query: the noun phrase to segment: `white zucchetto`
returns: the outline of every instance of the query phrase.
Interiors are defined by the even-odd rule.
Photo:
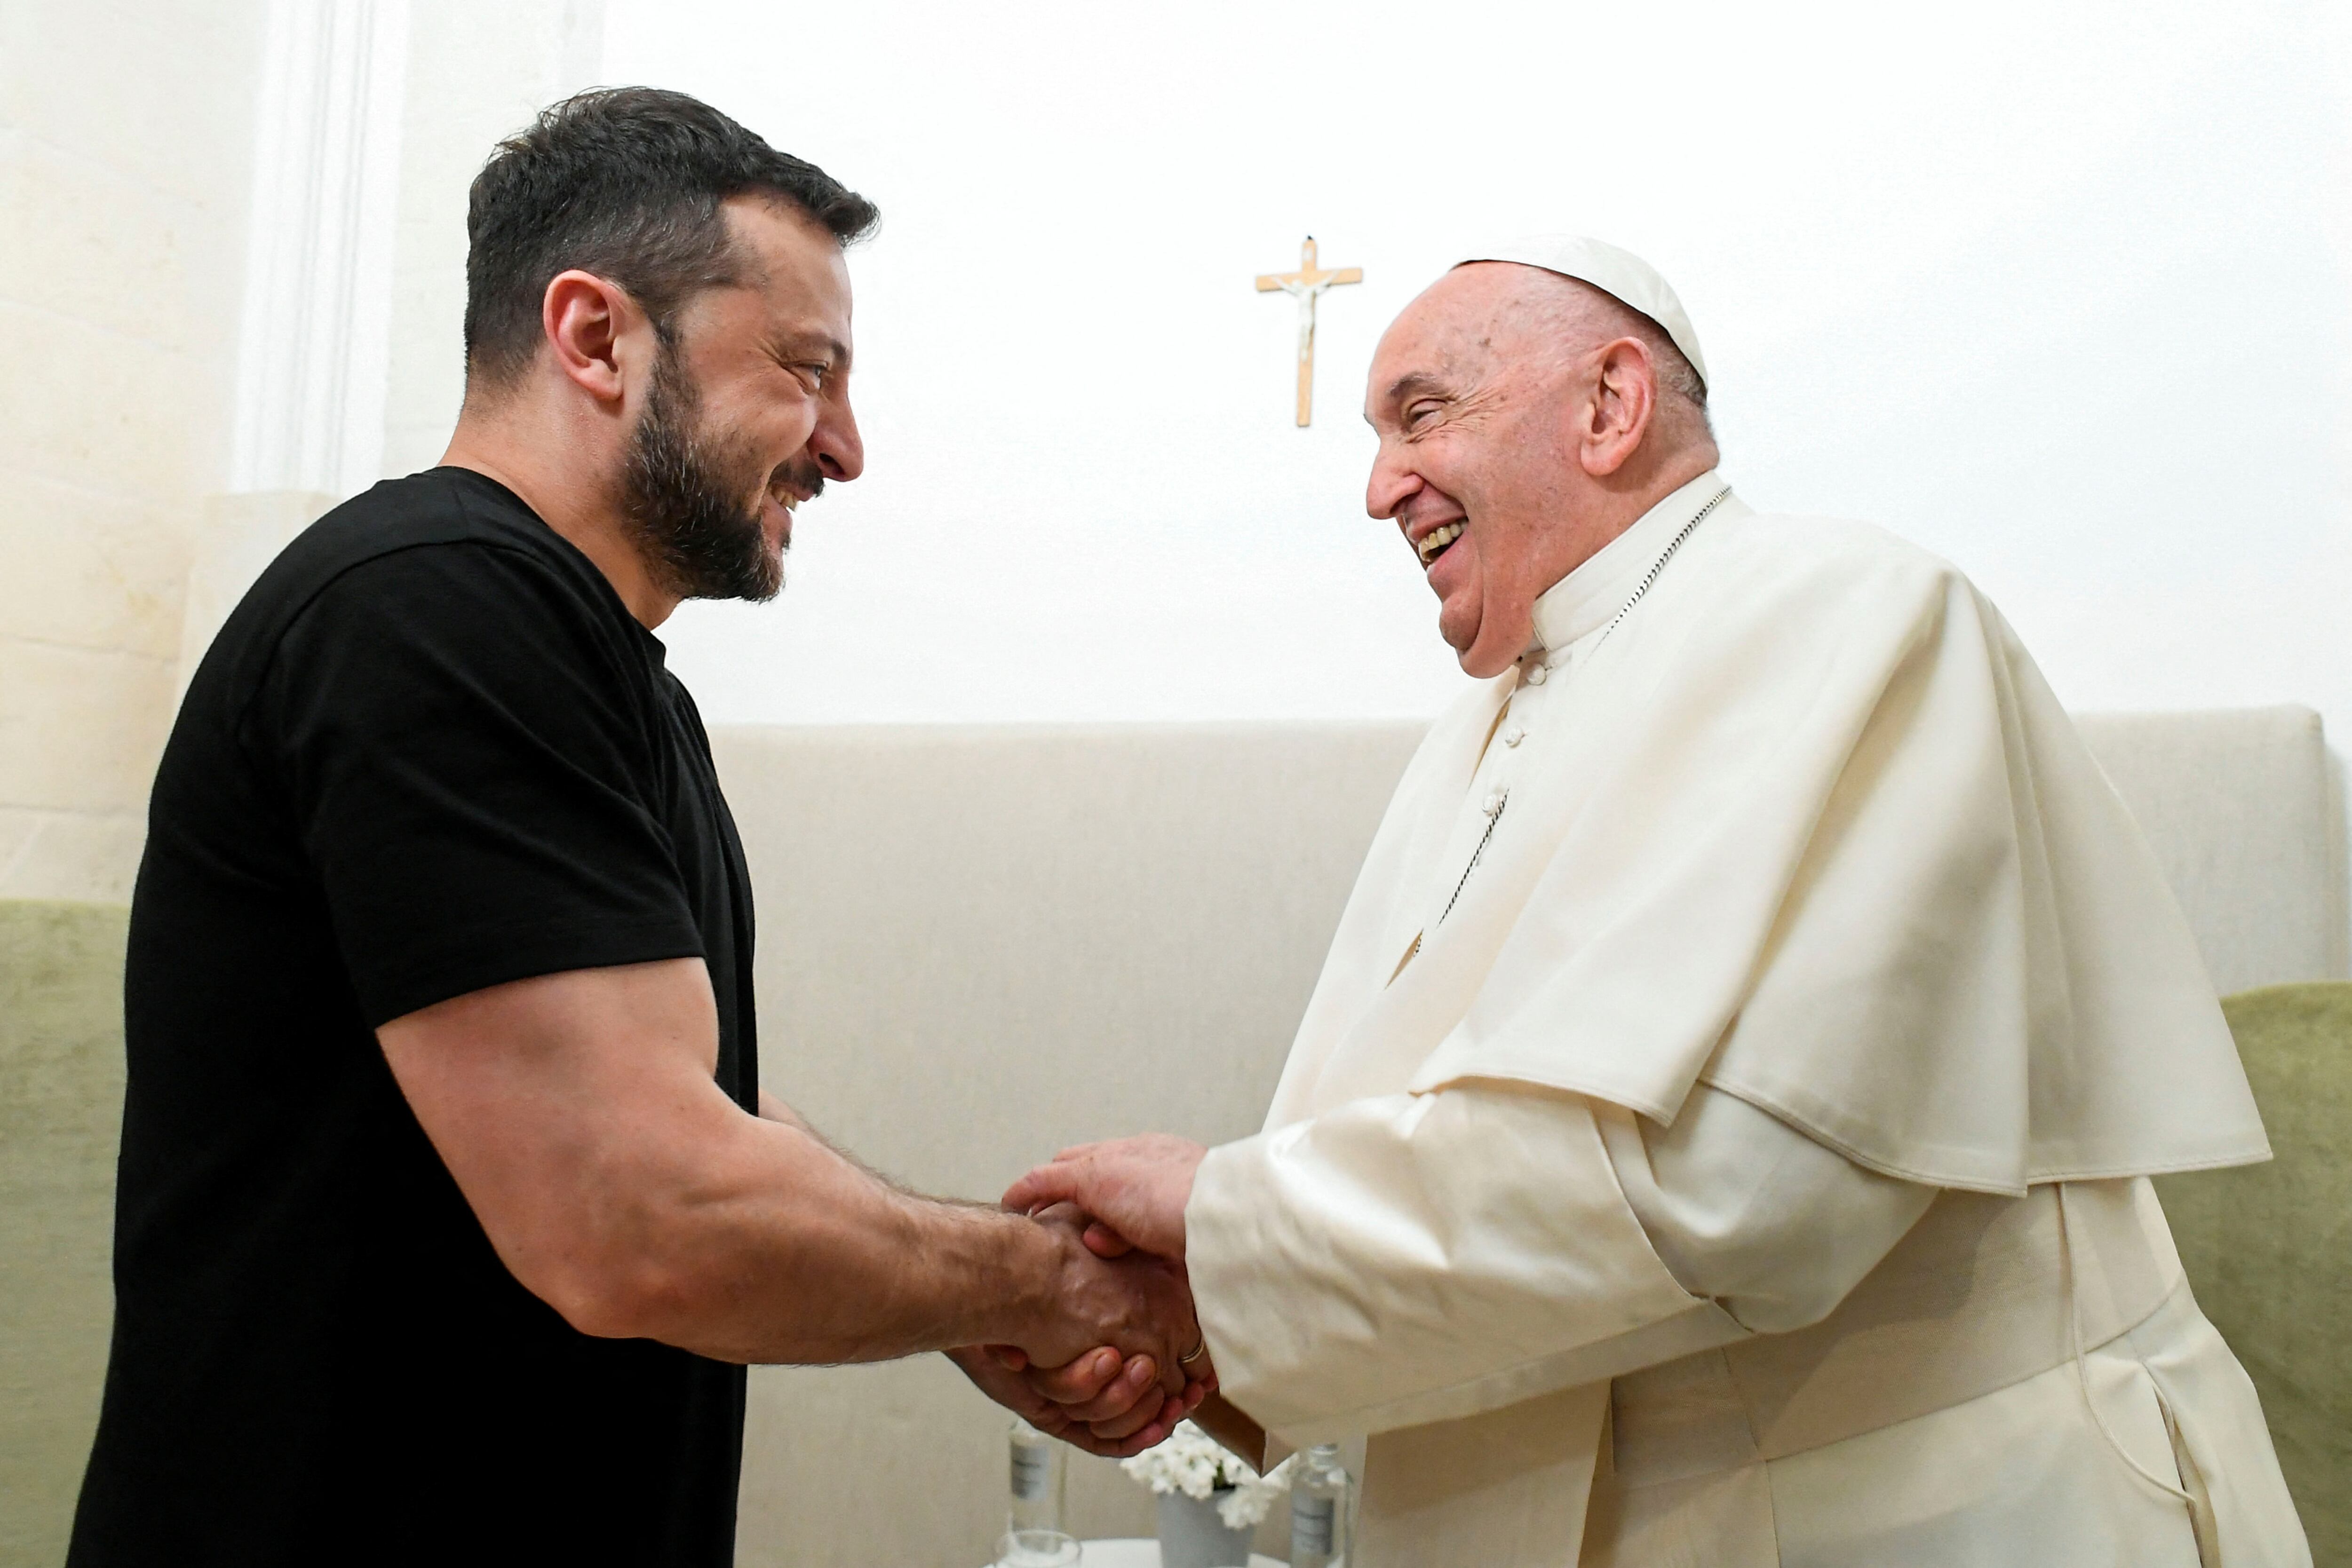
[[[1480,261],[1502,261],[1534,267],[1581,281],[1602,291],[1660,324],[1705,384],[1710,380],[1694,326],[1674,290],[1653,267],[1633,254],[1598,239],[1574,235],[1526,235],[1463,257],[1456,267]]]

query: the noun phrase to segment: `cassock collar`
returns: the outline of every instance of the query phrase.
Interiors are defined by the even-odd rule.
[[[1536,643],[1547,652],[1565,648],[1605,625],[1619,611],[1675,535],[1727,485],[1712,468],[1657,503],[1634,524],[1537,599],[1531,617]]]

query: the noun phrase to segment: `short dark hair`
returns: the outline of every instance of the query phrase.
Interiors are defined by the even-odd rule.
[[[587,90],[544,110],[530,128],[502,141],[471,185],[468,208],[467,299],[464,328],[467,376],[497,385],[512,382],[537,352],[546,286],[562,272],[579,267],[620,285],[647,313],[666,342],[676,310],[698,291],[739,282],[738,262],[720,208],[726,199],[752,192],[786,203],[819,224],[845,245],[868,234],[879,219],[877,208],[813,164],[782,152],[723,113],[684,93],[638,87]]]

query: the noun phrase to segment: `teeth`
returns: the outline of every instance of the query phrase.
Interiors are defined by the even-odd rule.
[[[1464,529],[1463,523],[1455,522],[1443,525],[1422,538],[1417,547],[1420,558],[1425,565],[1448,545],[1460,536]]]

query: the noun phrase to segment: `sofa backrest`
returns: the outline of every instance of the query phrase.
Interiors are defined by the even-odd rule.
[[[1257,1123],[1360,860],[1421,727],[1391,725],[719,729],[713,745],[750,852],[761,900],[760,982],[765,1082],[870,1161],[926,1189],[984,1198],[1063,1143],[1158,1127],[1213,1141],[1247,1134]],[[0,904],[0,1176],[11,1265],[0,1278],[0,1563],[54,1562],[94,1420],[106,1334],[113,1140],[120,1118],[120,908]],[[2345,974],[2344,877],[2335,799],[2315,716],[2298,708],[2209,714],[2089,716],[2083,730],[2155,844],[2221,989]],[[877,1369],[765,1370],[757,1375],[745,1447],[741,1563],[977,1563],[1001,1523],[1006,1461],[999,1416],[936,1357]],[[1078,1459],[1071,1476],[1072,1522],[1086,1534],[1150,1533],[1149,1499],[1105,1462]]]
[[[763,1082],[866,1159],[924,1189],[988,1198],[1027,1166],[1074,1141],[1157,1128],[1214,1142],[1255,1131],[1362,854],[1421,725],[720,729],[712,739],[758,883]],[[2344,973],[2343,874],[2325,748],[2308,709],[2092,717],[2084,735],[2147,831],[2222,988]],[[742,1563],[977,1561],[1002,1516],[1004,1458],[998,1416],[936,1358],[893,1367],[765,1372],[756,1378],[745,1458]],[[1082,1534],[1150,1533],[1144,1494],[1104,1464],[1081,1460],[1072,1470],[1072,1515]]]
[[[2090,748],[2140,824],[2185,911],[2218,991],[2227,994],[2260,986],[2347,976],[2344,803],[2316,712],[2302,706],[2280,706],[2198,712],[2084,715],[2076,722]]]

